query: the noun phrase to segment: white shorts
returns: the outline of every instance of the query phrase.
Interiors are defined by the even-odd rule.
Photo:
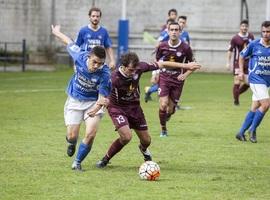
[[[264,84],[254,84],[250,83],[250,89],[251,89],[253,93],[252,97],[252,101],[257,101],[265,99],[268,99],[269,97],[269,88]]]
[[[64,114],[65,124],[68,125],[77,125],[81,124],[82,121],[90,117],[87,114],[93,107],[95,105],[96,101],[80,101],[68,96],[68,97],[65,103],[64,110]],[[96,114],[96,115],[100,116],[100,119],[105,113],[105,108],[102,107]]]

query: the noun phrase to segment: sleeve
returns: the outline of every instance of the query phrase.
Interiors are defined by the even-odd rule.
[[[73,42],[73,43],[68,44],[67,46],[67,50],[71,57],[73,58],[74,62],[77,60],[81,53],[81,51],[80,47]]]
[[[187,51],[187,56],[186,63],[191,62],[193,62],[194,61],[193,54],[192,50],[190,46],[188,46]]]
[[[112,84],[111,83],[110,72],[103,72],[101,80],[99,87],[99,93],[104,96],[107,97],[108,97],[111,91]]]
[[[156,62],[152,62],[148,63],[144,62],[140,62],[139,64],[139,68],[141,72],[144,72],[151,71],[159,69],[158,63]]]
[[[230,44],[228,50],[229,51],[231,51],[232,52],[235,47],[234,37],[233,37],[230,42]]]
[[[82,33],[81,32],[83,31],[80,30],[78,34],[78,36],[76,40],[77,47],[78,45],[80,47],[83,43]]]
[[[156,60],[159,61],[160,60],[162,56],[161,53],[162,53],[160,49],[160,44],[157,48],[156,53]]]
[[[253,48],[254,46],[254,42],[252,42],[248,44],[247,47],[240,52],[240,56],[244,58],[245,58],[249,57],[252,53]]]

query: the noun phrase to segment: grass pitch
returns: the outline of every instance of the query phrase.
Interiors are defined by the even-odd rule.
[[[161,169],[161,176],[159,181],[151,182],[139,180],[138,167],[144,162],[137,146],[138,140],[135,134],[132,141],[117,155],[111,160],[111,164],[105,169],[96,169],[95,164],[104,154],[113,140],[117,137],[110,119],[107,114],[103,119],[91,152],[81,166],[86,172],[80,173],[71,170],[71,165],[73,158],[66,156],[65,128],[63,120],[63,107],[66,97],[65,88],[73,70],[64,70],[55,72],[0,73],[0,143],[1,147],[0,156],[0,199],[40,200],[55,199],[87,200],[91,199],[108,200],[171,199],[204,199],[244,199],[270,199],[270,161],[269,112],[265,117],[257,132],[258,136],[258,144],[253,144],[249,142],[241,143],[234,138],[249,108],[251,100],[251,91],[244,93],[240,99],[241,106],[237,107],[233,106],[231,90],[232,86],[232,76],[227,74],[195,74],[191,75],[185,85],[182,97],[182,106],[192,108],[188,110],[178,110],[168,123],[169,138],[159,138],[158,100],[155,93],[152,96],[154,100],[144,104],[142,94],[142,106],[144,110],[152,138],[151,149],[154,161],[158,163]],[[141,91],[149,83],[150,73],[143,76],[141,83]],[[82,126],[80,140],[83,136],[84,125]]]

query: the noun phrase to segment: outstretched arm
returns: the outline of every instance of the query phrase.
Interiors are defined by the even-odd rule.
[[[160,61],[159,63],[158,61],[159,68],[180,68],[187,69],[193,71],[201,68],[201,65],[196,62],[182,63],[167,61]]]
[[[68,44],[73,42],[71,39],[60,31],[61,26],[59,25],[51,25],[52,33],[54,35],[58,38],[66,45],[68,45]]]

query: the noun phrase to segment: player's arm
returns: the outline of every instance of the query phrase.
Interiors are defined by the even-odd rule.
[[[105,107],[107,107],[109,103],[109,99],[105,97],[99,93],[99,95],[98,99],[96,103],[91,110],[87,113],[90,117],[94,117],[99,110],[104,106]]]
[[[160,61],[158,62],[159,68],[181,68],[193,71],[201,68],[201,65],[196,62],[182,63],[167,61]]]
[[[106,51],[109,57],[110,62],[109,65],[110,69],[113,70],[115,69],[116,65],[114,57],[113,49],[111,47],[107,47],[109,48],[106,48]]]
[[[238,75],[241,81],[242,80],[244,79],[244,68],[245,58],[240,55],[239,58],[239,73]]]
[[[60,31],[61,26],[59,25],[51,25],[52,33],[54,35],[58,38],[66,45],[67,45],[73,42],[71,39],[72,38],[70,38],[64,34]]]
[[[231,67],[232,50],[231,52],[230,49],[227,53],[227,60],[226,67],[229,71]]]

